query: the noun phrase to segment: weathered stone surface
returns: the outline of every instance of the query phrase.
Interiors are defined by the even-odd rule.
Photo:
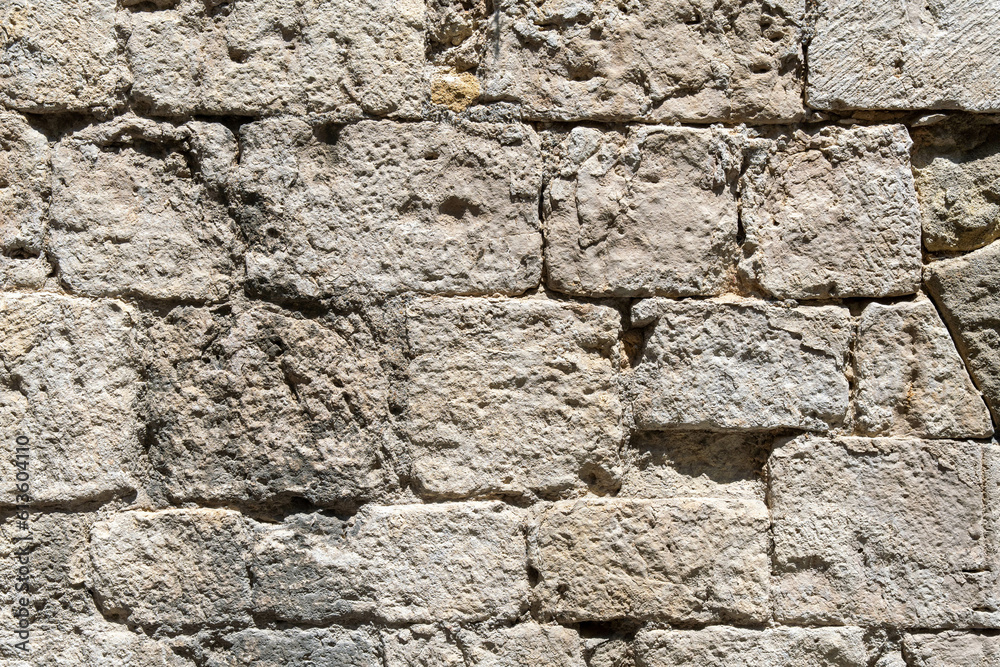
[[[869,663],[863,640],[863,630],[859,628],[789,628],[783,627],[755,630],[718,626],[711,626],[700,630],[643,630],[636,635],[636,649],[637,667],[679,667],[683,665],[696,665],[700,667],[755,667],[761,665],[772,667],[866,667]]]
[[[250,559],[250,539],[239,512],[211,509],[186,509],[154,512],[136,511],[123,512],[95,524],[91,531],[90,551],[94,593],[103,613],[148,628],[162,627],[175,631],[207,625],[247,624],[250,620],[251,596],[248,563]]]
[[[653,326],[646,333],[645,347],[633,376],[636,396],[634,404],[636,426],[646,431],[676,428],[745,430],[785,428],[824,430],[842,421],[848,406],[848,385],[845,372],[851,320],[845,307],[790,307],[749,299],[674,301],[656,298],[639,301],[632,309],[632,326]]]
[[[446,635],[432,626],[411,626],[405,629],[385,631],[384,638],[387,667],[410,667],[417,664],[423,667],[506,667],[516,665],[529,665],[533,667],[585,667],[579,637],[575,631],[558,625],[540,625],[530,621],[510,627],[486,631],[479,631],[462,628]]]
[[[997,326],[1000,316],[1000,242],[996,242],[964,256],[932,263],[925,270],[925,283],[939,307],[974,380],[981,391],[995,419],[1000,419],[1000,331]]]
[[[915,146],[912,158],[914,176],[922,214],[924,247],[931,251],[973,250],[1000,238],[1000,125],[986,122],[937,124],[914,131]]]
[[[74,132],[56,145],[53,154],[52,252],[58,263],[61,279],[75,292],[95,296],[134,296],[143,298],[182,300],[218,300],[229,294],[241,248],[218,192],[235,163],[237,146],[233,134],[222,125],[198,122],[177,126],[129,116]]]
[[[253,569],[255,608],[278,619],[316,624],[337,620],[375,618],[389,623],[476,622],[489,619],[512,620],[526,609],[529,590],[526,565],[525,524],[524,512],[501,503],[472,502],[425,505],[365,506],[346,527],[335,519],[307,516],[263,529],[257,540]]]
[[[914,293],[919,286],[921,259],[920,215],[909,160],[911,141],[903,125],[846,128],[828,127],[809,132],[801,130],[775,139],[755,139],[749,158],[749,167],[741,182],[741,218],[746,234],[740,271],[752,285],[778,298],[880,297]]]
[[[139,371],[139,355],[133,337],[133,311],[117,301],[87,300],[46,293],[0,295],[0,435],[10,454],[0,457],[0,478],[13,484],[16,472],[13,448],[18,435],[30,439],[30,495],[34,503],[71,503],[126,495],[138,489],[136,477],[141,456],[139,406],[142,389]],[[0,495],[0,505],[16,504],[13,492]]]
[[[349,630],[340,628],[306,629],[290,628],[278,631],[251,628],[226,637],[227,648],[216,652],[209,657],[205,667],[243,667],[249,665],[257,667],[382,667],[381,650],[377,639],[364,630]]]
[[[320,298],[356,290],[393,294],[410,290],[447,294],[516,294],[539,285],[542,247],[537,213],[540,179],[539,142],[530,127],[521,124],[360,122],[335,130],[312,131],[303,121],[282,119],[255,123],[241,128],[242,154],[238,183],[238,215],[251,247],[246,259],[248,279],[255,290],[283,299]]]
[[[484,99],[521,103],[526,118],[548,120],[638,120],[699,122],[795,120],[802,115],[801,26],[804,3],[798,0],[774,2],[723,2],[664,0],[645,0],[625,6],[617,3],[499,1],[497,17],[486,26],[493,43],[488,44],[480,70],[484,79]]]
[[[0,105],[34,113],[97,110],[106,111],[121,105],[132,79],[120,48],[118,32],[120,27],[114,0],[12,0],[0,8]]]
[[[170,9],[137,12],[132,15],[133,28],[126,51],[136,80],[131,93],[140,106],[158,115],[218,114],[251,116],[280,113],[331,113],[341,120],[366,114],[417,117],[428,92],[422,76],[424,53],[424,3],[414,0],[387,3],[376,0],[244,0],[230,4],[192,0],[157,3]],[[126,5],[140,5],[136,0],[127,0]]]
[[[904,649],[909,660],[908,664],[914,667],[989,667],[1000,663],[1000,638],[994,635],[989,636],[969,633],[950,632],[935,634],[907,634],[904,639]]]
[[[539,582],[534,591],[544,615],[563,622],[602,621],[624,618],[640,620],[759,623],[770,617],[768,594],[770,571],[767,549],[769,517],[766,506],[761,501],[687,498],[666,500],[597,499],[560,502],[542,513],[531,546],[531,564],[538,572]]]
[[[463,497],[492,494],[559,496],[591,486],[598,491],[611,491],[618,485],[618,448],[622,440],[621,413],[613,366],[620,320],[618,312],[609,307],[541,299],[505,300],[469,298],[452,299],[430,298],[417,301],[408,310],[408,335],[411,356],[407,426],[414,464],[414,472],[423,493],[436,497]]]
[[[809,44],[807,102],[813,108],[829,110],[862,109],[961,109],[980,112],[1000,110],[1000,89],[991,83],[1000,61],[1000,35],[991,27],[1000,22],[1000,7],[990,0],[962,0],[950,2],[926,2],[913,0],[891,3],[855,2],[851,0],[820,0],[813,12],[813,36]]]
[[[927,628],[965,627],[996,623],[995,574],[991,569],[984,537],[982,446],[971,442],[904,439],[821,438],[801,435],[776,448],[769,462],[770,494],[774,527],[774,560],[776,568],[775,617],[780,622],[818,624],[858,623]]]
[[[546,189],[548,211],[545,220],[547,283],[554,290],[577,295],[662,296],[714,295],[723,292],[735,275],[737,223],[736,181],[742,161],[738,135],[728,130],[639,126],[626,135],[616,131],[604,132],[579,126],[566,134],[560,150],[564,153],[561,171]]]
[[[146,349],[149,358],[150,404],[153,425],[150,454],[153,465],[164,474],[168,494],[177,501],[275,503],[299,497],[321,506],[352,508],[382,488],[391,488],[393,479],[383,467],[381,448],[396,449],[389,422],[389,382],[380,364],[379,349],[366,322],[356,315],[325,320],[304,319],[270,306],[239,306],[233,313],[229,306],[219,309],[180,307],[152,325]]]
[[[18,114],[0,111],[0,208],[0,288],[39,288],[51,269],[44,255],[44,240],[51,183],[50,151],[46,138],[28,124],[24,117]]]
[[[912,436],[935,438],[985,438],[994,434],[990,415],[979,393],[974,386],[949,334],[934,306],[928,299],[888,305],[872,303],[861,313],[857,343],[854,350],[855,400],[855,417],[858,430],[865,435]]]

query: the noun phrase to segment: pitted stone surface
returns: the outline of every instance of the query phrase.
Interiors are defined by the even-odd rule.
[[[904,639],[905,650],[914,667],[951,667],[960,665],[971,667],[986,667],[1000,663],[1000,640],[994,635],[985,635],[952,631],[938,634],[909,634]]]
[[[231,649],[218,651],[207,660],[206,667],[243,667],[250,664],[256,667],[311,667],[321,665],[325,667],[382,667],[381,652],[378,639],[364,630],[349,630],[341,628],[268,630],[252,628],[230,635]]]
[[[40,288],[51,269],[44,255],[44,244],[51,187],[50,149],[45,135],[30,126],[25,117],[15,113],[0,111],[0,186],[4,193],[0,201],[0,288]]]
[[[409,667],[413,665],[432,667],[506,667],[510,665],[530,665],[534,667],[584,667],[585,663],[580,639],[575,630],[556,625],[540,625],[530,620],[511,627],[488,631],[464,630],[446,634],[439,631],[433,626],[420,625],[397,631],[387,631],[384,635],[386,666],[391,667]]]

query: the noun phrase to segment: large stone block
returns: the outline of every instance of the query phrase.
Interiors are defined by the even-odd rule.
[[[802,115],[802,54],[800,42],[804,3],[799,0],[768,2],[644,0],[626,6],[616,3],[506,0],[498,3],[496,18],[486,24],[489,42],[480,68],[484,81],[483,99],[519,102],[525,117],[540,120],[639,120],[696,122],[795,120]]]
[[[507,667],[517,665],[536,667],[581,667],[585,665],[580,638],[575,630],[556,625],[542,625],[529,621],[512,626],[480,631],[461,628],[446,634],[432,626],[411,626],[405,629],[384,631],[386,667],[410,667],[416,665],[423,667]]]
[[[904,126],[894,125],[850,128],[828,127],[810,132],[799,130],[786,137],[754,140],[748,159],[748,168],[741,182],[741,218],[746,234],[740,271],[751,284],[778,298],[880,297],[915,293],[920,283],[921,255],[920,215],[909,159],[911,141]]]
[[[147,628],[161,628],[175,632],[191,630],[202,626],[243,625],[250,623],[251,595],[248,567],[250,559],[250,538],[240,514],[234,511],[210,509],[152,511],[127,511],[95,524],[91,531],[90,552],[94,593],[103,614]]]
[[[51,269],[44,255],[44,239],[47,227],[48,202],[51,190],[50,148],[44,135],[30,126],[22,115],[0,111],[0,187],[4,193],[0,200],[0,288],[40,288]]]
[[[730,622],[744,624],[762,623],[770,617],[768,537],[769,518],[767,509],[761,501],[696,498],[662,500],[597,499],[559,502],[543,512],[531,543],[531,564],[538,573],[538,584],[534,590],[543,615],[565,623],[627,619],[675,622]]]
[[[769,463],[770,494],[774,527],[775,617],[780,622],[822,625],[848,623],[927,628],[972,627],[996,624],[995,578],[984,532],[983,446],[974,442],[906,439],[822,438],[802,435],[776,448]]]
[[[888,305],[872,303],[861,313],[857,343],[854,350],[855,400],[855,417],[858,430],[865,435],[912,436],[935,438],[985,438],[994,434],[990,415],[934,305],[927,299]]]
[[[194,122],[179,126],[128,116],[74,132],[57,144],[53,153],[53,189],[51,247],[63,281],[75,292],[93,296],[132,296],[141,298],[179,300],[219,300],[228,295],[242,249],[219,192],[231,168],[235,166],[237,148],[234,135],[221,124]]]
[[[912,666],[917,667],[989,667],[1000,664],[1000,638],[994,635],[985,635],[957,632],[946,632],[935,634],[907,634],[904,639],[904,649]]]
[[[506,300],[429,298],[415,302],[408,311],[408,337],[411,353],[407,425],[416,476],[423,494],[436,497],[463,497],[496,494],[559,496],[591,487],[604,493],[617,487],[618,448],[624,435],[620,422],[622,409],[616,388],[614,364],[620,320],[619,312],[609,307],[541,299]]]
[[[645,346],[633,376],[635,423],[642,431],[678,428],[751,430],[785,428],[824,430],[842,421],[848,408],[849,391],[845,370],[850,332],[850,316],[844,307],[792,307],[750,299],[672,301],[658,298],[639,301],[632,309],[632,326],[649,327],[645,335]]]
[[[522,124],[362,122],[337,129],[313,130],[302,121],[282,119],[242,127],[242,155],[237,190],[239,220],[252,246],[245,262],[252,289],[283,299],[322,298],[357,290],[390,293],[413,291],[448,294],[516,294],[539,285],[541,268],[541,237],[538,219],[538,199],[541,182],[538,139],[530,128]]]
[[[729,130],[641,126],[626,134],[579,127],[566,134],[561,146],[562,168],[546,189],[548,211],[545,220],[547,283],[552,289],[576,295],[661,296],[715,295],[723,292],[735,276],[738,220],[735,186],[742,160],[739,135]]]
[[[164,474],[168,494],[179,502],[279,503],[298,497],[322,506],[351,509],[383,487],[391,488],[391,477],[383,467],[380,449],[396,449],[389,425],[388,383],[370,327],[357,315],[327,321],[307,319],[267,306],[239,306],[233,313],[229,306],[219,309],[180,307],[150,327],[148,346],[152,422],[150,455],[153,465]]]
[[[372,0],[243,0],[231,4],[198,0],[156,0],[161,11],[136,11],[132,16],[132,31],[126,48],[135,79],[131,92],[139,106],[157,115],[185,116],[194,114],[256,116],[264,114],[329,113],[339,119],[357,118],[364,114],[418,117],[429,87],[423,82],[424,44],[424,3],[419,0],[404,0],[389,3]],[[125,0],[124,5],[140,6],[139,0]]]
[[[977,112],[1000,111],[1000,88],[993,84],[994,74],[1000,65],[1000,35],[991,27],[1000,22],[1000,6],[991,0],[963,0],[948,2],[926,2],[922,0],[903,0],[899,2],[857,2],[853,0],[820,0],[812,13],[813,35],[808,48],[808,72],[807,103],[813,108],[836,111],[854,109],[960,109]]]
[[[0,458],[0,478],[13,484],[17,471],[13,449],[18,436],[27,438],[31,501],[41,504],[65,504],[127,495],[139,488],[137,478],[142,453],[139,403],[142,393],[139,353],[133,337],[134,312],[123,304],[104,300],[87,300],[46,293],[0,294],[0,436],[8,446],[8,454]],[[16,504],[14,492],[0,495],[0,505]]]
[[[119,32],[124,27],[117,17],[115,0],[12,0],[0,8],[0,105],[32,113],[106,111],[122,106],[125,93],[132,81],[121,47]]]
[[[287,628],[283,630],[247,629],[226,637],[226,643],[232,645],[210,655],[205,667],[243,667],[249,665],[260,667],[382,667],[381,649],[377,639],[363,629],[350,630],[335,628]]]

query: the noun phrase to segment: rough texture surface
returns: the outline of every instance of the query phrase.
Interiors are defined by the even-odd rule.
[[[917,667],[948,667],[960,665],[971,667],[984,667],[1000,663],[1000,640],[994,635],[984,635],[954,632],[947,632],[938,634],[916,634],[905,636],[904,647],[911,664]]]
[[[41,287],[51,268],[44,255],[48,202],[51,189],[51,171],[48,144],[44,135],[29,125],[25,118],[17,114],[0,111],[0,184],[5,194],[0,201],[0,286],[6,289],[12,288]]]

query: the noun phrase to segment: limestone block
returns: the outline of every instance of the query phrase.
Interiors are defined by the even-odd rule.
[[[382,667],[381,652],[377,639],[362,629],[352,630],[335,628],[288,628],[283,630],[247,629],[226,637],[226,642],[231,644],[230,648],[218,651],[209,657],[205,667],[242,667],[249,665],[262,667]]]
[[[119,36],[120,24],[115,0],[11,0],[0,9],[0,105],[30,113],[105,111],[121,106],[124,101],[124,94],[132,80],[122,52]]]
[[[991,83],[1000,61],[1000,36],[993,28],[1000,20],[1000,6],[990,0],[962,0],[955,2],[928,2],[913,0],[889,3],[857,2],[853,0],[820,0],[813,12],[813,36],[809,44],[807,102],[813,108],[828,110],[869,109],[960,109],[977,112],[1000,111],[1000,89]]]
[[[44,293],[0,293],[0,436],[8,445],[8,454],[0,458],[0,478],[13,484],[17,471],[13,450],[17,436],[29,438],[28,468],[31,499],[36,503],[63,504],[93,500],[105,500],[135,492],[142,449],[140,438],[143,428],[138,415],[142,389],[139,371],[139,355],[133,338],[134,312],[123,304],[104,300],[89,300]],[[0,494],[0,505],[17,504],[13,493]]]
[[[964,124],[956,123],[937,124],[914,131],[913,171],[922,214],[924,247],[931,251],[973,250],[1000,238],[1000,124],[973,121]]]
[[[29,125],[23,116],[0,110],[0,205],[0,288],[40,288],[51,268],[44,256],[44,241],[51,184],[50,149],[45,137]]]
[[[610,307],[540,299],[427,298],[415,302],[408,310],[408,337],[411,353],[407,425],[416,476],[423,494],[434,497],[464,497],[496,494],[556,496],[591,488],[606,492],[618,486],[617,450],[623,437],[620,406],[613,364],[620,324],[620,314]]]
[[[981,391],[995,419],[1000,419],[1000,332],[996,324],[1000,317],[1000,243],[995,243],[963,256],[932,263],[925,270],[925,284],[938,305],[977,386]]]
[[[747,171],[741,182],[741,218],[746,234],[740,271],[751,284],[778,298],[880,297],[915,293],[920,283],[921,251],[920,215],[908,155],[912,143],[903,125],[846,128],[828,127],[809,132],[801,130],[776,139],[754,140]]]
[[[861,313],[857,343],[854,350],[855,400],[855,416],[858,430],[865,435],[914,436],[929,438],[985,438],[994,434],[990,415],[978,391],[973,384],[952,339],[933,304],[927,299],[888,305],[872,303]]]
[[[498,14],[486,27],[491,40],[480,68],[484,81],[484,99],[519,102],[526,117],[535,120],[627,120],[641,118],[658,122],[679,120],[688,122],[796,120],[802,113],[802,56],[800,42],[804,3],[799,0],[772,2],[644,0],[626,5],[620,3],[506,0],[497,4]]]
[[[840,307],[792,307],[750,299],[679,301],[656,298],[639,301],[632,309],[632,326],[648,326],[643,351],[634,375],[636,425],[643,430],[679,428],[751,430],[785,428],[824,430],[842,421],[848,406],[848,385],[845,372],[850,329],[848,310]]]
[[[239,625],[250,623],[251,595],[248,568],[251,541],[239,512],[213,509],[172,509],[157,512],[127,511],[95,524],[91,530],[90,557],[93,568],[93,589],[103,613],[147,628],[164,627],[176,632],[207,625]]]
[[[795,438],[776,448],[769,463],[776,571],[775,618],[780,622],[803,624],[877,624],[924,628],[971,627],[996,621],[986,612],[995,611],[992,592],[996,582],[985,543],[982,445],[972,442],[907,439],[822,438],[808,435]]]
[[[357,315],[332,321],[305,319],[266,305],[216,309],[179,307],[151,326],[146,350],[149,358],[150,404],[153,420],[150,456],[155,467],[164,474],[168,493],[178,501],[208,502],[279,503],[295,496],[318,505],[350,509],[382,487],[392,487],[380,460],[380,448],[396,449],[389,425],[388,383],[371,331]]]
[[[778,627],[761,630],[756,630],[719,626],[710,626],[700,630],[642,630],[636,635],[635,648],[637,667],[677,667],[691,665],[702,667],[755,667],[762,664],[771,667],[866,667],[869,663],[863,640],[865,635],[861,628],[802,628]]]
[[[989,667],[1000,663],[1000,637],[951,631],[937,634],[907,634],[904,639],[904,648],[911,664],[915,667]]]
[[[533,667],[585,667],[580,640],[576,631],[556,625],[541,625],[530,621],[505,628],[483,631],[464,629],[446,635],[432,626],[411,626],[405,629],[384,631],[384,641],[387,667],[409,667],[415,665],[426,667],[506,667],[516,665],[529,665]]]
[[[428,93],[422,75],[424,56],[424,3],[419,0],[404,0],[388,3],[375,0],[245,0],[231,4],[198,0],[163,1],[161,11],[136,11],[132,16],[133,25],[126,52],[136,80],[131,92],[139,106],[157,115],[186,116],[194,114],[254,116],[280,114],[329,113],[342,121],[368,114],[416,118]],[[137,0],[130,0],[124,4],[137,5]]]
[[[616,131],[603,132],[579,126],[566,135],[562,147],[566,154],[562,171],[546,188],[548,211],[545,222],[547,279],[550,288],[575,295],[664,296],[716,295],[724,291],[735,275],[737,223],[736,182],[742,160],[738,134],[722,129],[639,126],[626,135]]]
[[[596,499],[558,502],[542,513],[531,546],[531,562],[540,580],[534,591],[544,616],[565,623],[627,619],[675,622],[729,622],[745,624],[761,623],[770,617],[769,597],[768,512],[762,501],[700,498],[660,500]]]
[[[103,124],[90,126],[66,137],[56,145],[53,154],[52,252],[58,263],[61,278],[73,291],[92,296],[132,296],[151,299],[189,300],[218,300],[225,297],[231,289],[241,247],[218,191],[237,159],[234,135],[222,125],[198,122],[177,126],[127,115]]]
[[[539,285],[542,247],[537,213],[540,182],[539,144],[533,130],[522,124],[360,122],[335,130],[311,130],[303,121],[282,119],[259,122],[241,128],[242,154],[236,195],[239,220],[250,242],[246,271],[252,288],[279,300],[322,298],[352,291],[392,294],[411,290],[445,294],[516,294]]]

